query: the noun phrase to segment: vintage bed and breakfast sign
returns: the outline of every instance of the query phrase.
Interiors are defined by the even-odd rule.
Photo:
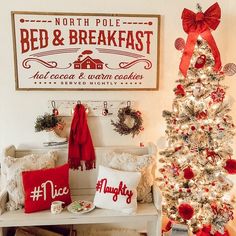
[[[16,90],[67,90],[158,90],[158,79],[160,19],[159,15],[133,15],[111,14],[85,14],[63,13],[21,12],[12,12],[13,39],[15,59]]]

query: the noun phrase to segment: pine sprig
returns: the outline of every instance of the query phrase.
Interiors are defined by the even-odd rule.
[[[51,114],[45,113],[44,115],[40,116],[39,115],[36,119],[35,126],[35,132],[41,132],[39,131],[49,130],[54,128],[61,122],[61,118],[58,117],[53,114]]]
[[[220,116],[227,113],[231,111],[230,107],[228,103],[221,103],[219,107],[215,110],[215,116]]]

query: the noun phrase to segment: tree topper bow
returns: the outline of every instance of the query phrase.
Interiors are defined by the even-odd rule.
[[[182,22],[184,31],[188,34],[186,45],[182,56],[179,68],[182,74],[186,77],[188,68],[189,68],[191,58],[194,51],[194,47],[199,35],[208,42],[215,60],[214,70],[218,71],[221,67],[221,61],[220,54],[214,39],[211,33],[211,30],[215,30],[218,26],[220,22],[221,14],[221,10],[218,3],[215,3],[204,12],[195,13],[188,9],[184,9],[182,15]]]

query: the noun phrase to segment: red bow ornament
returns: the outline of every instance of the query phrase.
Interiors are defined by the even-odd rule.
[[[211,33],[211,30],[215,30],[218,26],[220,22],[221,10],[218,4],[219,3],[215,3],[204,12],[195,13],[188,9],[184,9],[182,15],[182,22],[184,31],[188,34],[188,36],[186,44],[179,67],[182,74],[186,77],[188,68],[189,68],[191,58],[194,51],[194,47],[199,35],[205,40],[207,41],[210,47],[215,60],[214,70],[218,71],[221,67],[221,61],[220,54],[215,41]]]

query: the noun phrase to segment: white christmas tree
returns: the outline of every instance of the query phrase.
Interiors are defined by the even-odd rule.
[[[226,86],[221,83],[226,74],[231,75],[235,74],[235,65],[230,63],[225,66],[223,71],[216,67],[220,62],[219,54],[214,47],[211,40],[209,44],[209,38],[204,35],[208,29],[211,35],[209,28],[205,27],[197,34],[186,73],[180,63],[180,70],[179,77],[176,88],[174,90],[176,96],[173,102],[171,111],[164,111],[162,115],[166,118],[167,126],[166,133],[168,137],[168,148],[161,152],[163,156],[160,160],[164,165],[160,170],[163,175],[161,179],[161,188],[164,198],[164,210],[171,221],[187,224],[192,232],[201,235],[202,229],[209,233],[204,235],[224,234],[226,223],[233,218],[233,208],[227,195],[233,186],[231,181],[225,176],[236,173],[236,161],[232,159],[233,151],[230,146],[234,133],[234,126],[232,118],[229,114],[230,107],[225,97]],[[182,65],[189,50],[192,35],[189,33],[186,45],[182,39],[177,39],[175,45],[177,49],[184,49],[182,60]],[[197,14],[189,12],[195,19],[194,23],[203,25],[212,7],[203,14],[199,5]],[[214,3],[214,9],[220,10],[219,5]],[[184,12],[189,11],[185,9],[182,16],[184,22]]]

